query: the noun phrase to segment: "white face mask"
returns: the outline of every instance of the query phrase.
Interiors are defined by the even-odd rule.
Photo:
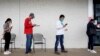
[[[61,18],[60,21],[63,22],[64,18]]]

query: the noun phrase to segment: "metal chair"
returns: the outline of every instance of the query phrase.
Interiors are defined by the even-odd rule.
[[[38,33],[34,33],[33,36],[33,50],[35,54],[35,45],[40,44],[41,44],[41,45],[42,50],[44,46],[45,50],[46,53],[46,40],[43,35],[44,34]]]
[[[11,46],[11,50],[12,52],[12,48],[13,46],[15,50],[15,44],[16,34],[12,33],[11,34],[11,41],[10,42]],[[1,53],[3,48],[2,47],[3,44],[5,44],[5,42],[3,38],[1,38],[1,43],[0,41],[1,47]]]

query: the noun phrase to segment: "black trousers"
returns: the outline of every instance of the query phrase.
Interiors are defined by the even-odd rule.
[[[93,40],[94,35],[88,35],[88,49],[89,49],[93,50],[94,48],[93,49],[94,45]]]
[[[59,51],[58,50],[58,45],[60,42],[61,50],[62,51],[66,50],[64,48],[63,41],[64,43],[64,35],[56,35],[56,39],[55,46],[55,52]]]
[[[4,48],[4,52],[5,51],[9,50],[9,48],[11,37],[11,33],[10,32],[6,32],[4,35],[5,44]]]

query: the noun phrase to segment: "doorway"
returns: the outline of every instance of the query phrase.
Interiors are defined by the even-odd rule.
[[[97,25],[99,25],[100,26],[100,1],[98,0],[93,0],[94,8],[94,19],[97,20]],[[97,27],[96,28],[96,32],[97,30],[96,37],[95,35],[94,40],[95,46],[100,46],[100,27]]]

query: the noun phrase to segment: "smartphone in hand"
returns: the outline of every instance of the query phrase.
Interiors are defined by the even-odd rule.
[[[10,29],[14,28],[12,27],[14,26],[10,26]]]
[[[33,24],[33,27],[39,26],[41,25]]]
[[[68,25],[66,22],[65,26]]]
[[[68,29],[65,29],[65,31],[68,31]]]
[[[41,25],[35,24],[35,26],[39,26]]]
[[[66,27],[68,24],[67,23],[63,26]]]

